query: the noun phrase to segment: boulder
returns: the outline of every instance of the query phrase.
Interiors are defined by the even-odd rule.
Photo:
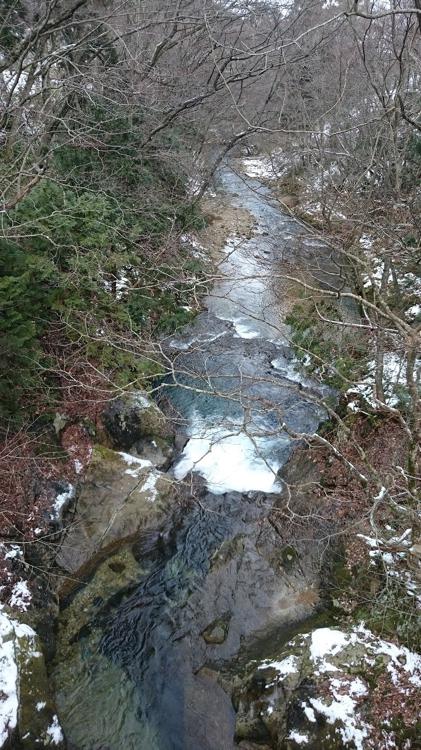
[[[45,662],[39,637],[31,627],[18,619],[20,614],[0,608],[0,748],[18,748],[28,750],[56,747],[58,750],[65,747],[63,733],[60,726],[50,692]]]
[[[143,392],[132,392],[110,402],[102,414],[102,421],[108,437],[114,448],[129,449],[136,443],[145,438],[149,440],[163,440],[171,443],[174,436],[172,428],[168,423],[164,415],[157,405]]]
[[[147,439],[143,438],[134,444],[133,449],[138,456],[151,462],[152,465],[163,470],[167,470],[171,464],[174,456],[174,448],[167,439],[157,437],[154,439]]]
[[[74,515],[67,532],[62,540],[56,561],[60,567],[69,573],[74,573],[113,545],[135,537],[141,529],[158,525],[165,517],[171,505],[173,481],[169,476],[158,471],[149,461],[130,454],[113,451],[97,445],[94,449],[90,466],[78,498]]]
[[[291,640],[275,658],[250,664],[244,679],[239,681],[234,691],[234,702],[237,708],[236,739],[242,741],[264,743],[279,750],[291,750],[304,747],[314,750],[362,750],[381,747],[410,749],[416,747],[418,711],[421,682],[421,658],[404,647],[383,640],[361,625],[342,629],[334,628],[320,628]],[[405,704],[405,715],[397,716]]]
[[[215,620],[204,630],[202,634],[204,639],[206,643],[216,645],[224,643],[227,637],[229,627],[230,615],[229,613],[224,616]]]

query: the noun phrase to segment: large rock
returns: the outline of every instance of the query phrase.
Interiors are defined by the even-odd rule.
[[[20,750],[33,750],[33,748],[64,748],[64,738],[51,697],[44,658],[39,637],[30,626],[18,620],[16,612],[8,612],[3,607],[0,611],[0,748],[20,748]]]
[[[130,449],[138,442],[146,438],[150,441],[160,442],[162,447],[172,441],[174,434],[172,428],[159,408],[145,393],[137,392],[132,392],[110,402],[101,416],[106,431],[114,448]]]
[[[305,747],[314,750],[362,750],[381,747],[410,749],[416,747],[418,709],[420,700],[421,674],[421,658],[407,649],[378,638],[361,624],[346,630],[319,628],[310,633],[293,639],[275,659],[251,664],[245,679],[234,690],[234,701],[238,710],[236,729],[237,740],[265,743],[278,750],[288,750]]]
[[[98,445],[94,450],[90,467],[77,501],[75,513],[67,532],[62,541],[56,560],[59,566],[69,573],[74,573],[100,553],[126,539],[134,538],[141,529],[157,525],[166,515],[171,504],[173,481],[170,477],[160,472],[148,461],[129,454],[112,451]]]

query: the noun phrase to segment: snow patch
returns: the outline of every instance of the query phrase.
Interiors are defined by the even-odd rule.
[[[252,178],[275,178],[272,161],[266,157],[255,158],[247,157],[248,158],[243,158],[242,163],[245,174]]]
[[[287,739],[295,741],[298,744],[308,744],[309,740],[307,735],[304,734],[294,730],[292,730],[287,737]]]
[[[10,606],[20,611],[25,611],[29,608],[32,597],[32,595],[28,587],[27,582],[21,579],[13,586],[12,593],[9,602]]]
[[[75,495],[75,488],[72,484],[67,484],[67,489],[63,492],[57,495],[51,509],[50,518],[55,521],[59,519],[65,507],[71,499],[73,499]]]
[[[48,727],[46,731],[47,737],[50,737],[51,743],[57,745],[63,742],[64,738],[62,730],[58,720],[58,716],[54,714],[52,724]]]
[[[149,492],[149,501],[154,502],[158,495],[158,491],[156,485],[157,481],[160,477],[160,473],[152,471],[147,477],[145,481],[139,489],[139,492]]]
[[[332,686],[331,690],[333,698],[329,704],[318,698],[308,698],[314,709],[324,716],[329,723],[334,724],[338,721],[342,723],[338,729],[344,743],[354,743],[356,750],[364,750],[365,746],[365,740],[369,735],[369,725],[362,721],[356,712],[357,703],[350,694],[340,692]]]
[[[76,474],[80,474],[83,469],[83,464],[77,459],[74,460],[74,465]]]
[[[370,537],[362,534],[358,535],[367,545],[370,549],[368,554],[373,561],[380,560],[383,564],[386,575],[397,580],[403,587],[409,596],[415,597],[417,603],[421,608],[421,587],[419,582],[408,567],[409,557],[411,555],[412,539],[412,528],[408,528],[401,535],[393,535],[388,538],[384,537],[383,539]],[[390,526],[388,531],[393,531]],[[379,498],[379,494],[375,500]]]
[[[258,669],[265,669],[272,668],[276,670],[281,678],[298,671],[297,656],[291,655],[280,661],[275,661],[265,660],[259,665]]]
[[[119,454],[122,458],[125,463],[130,467],[134,466],[135,468],[132,469],[130,468],[125,471],[125,474],[135,477],[138,477],[140,471],[148,467],[151,467],[152,465],[151,461],[144,459],[139,458],[130,454],[120,451]]]
[[[304,702],[303,703],[302,701],[301,706],[306,717],[311,723],[315,723],[316,721],[316,716],[314,710]]]
[[[191,234],[184,234],[179,238],[183,244],[187,245],[190,250],[192,256],[198,259],[203,260],[207,260],[208,254],[207,249]]]
[[[383,359],[383,387],[385,399],[385,403],[391,406],[395,406],[399,403],[399,398],[396,391],[397,386],[406,386],[406,358],[404,354],[393,352],[385,352]],[[375,388],[375,380],[376,364],[375,360],[369,360],[365,367],[367,375],[359,381],[352,385],[347,391],[348,395],[358,394],[363,397],[372,408],[376,408],[376,402],[374,398]],[[349,407],[356,412],[358,408],[354,400],[351,400]]]
[[[408,308],[405,313],[405,317],[410,321],[414,320],[420,316],[421,314],[421,305],[417,304],[415,304]]]
[[[4,559],[14,559],[17,557],[22,557],[23,555],[23,551],[21,547],[17,545],[12,544],[9,549],[4,555]]]
[[[16,657],[16,638],[28,637],[33,645],[36,634],[30,626],[14,621],[0,608],[0,748],[4,745],[17,724],[18,706],[18,669]],[[29,647],[28,656],[38,656],[40,652],[32,651]]]
[[[321,628],[314,631],[311,636],[310,654],[312,659],[316,664],[320,659],[324,659],[327,655],[331,656],[336,654],[344,648],[349,642],[349,636],[341,631],[328,628]]]
[[[17,688],[18,673],[17,666],[15,659],[14,644],[13,638],[14,634],[13,622],[5,615],[0,610],[0,746],[2,747],[12,731],[16,726],[18,705]]]

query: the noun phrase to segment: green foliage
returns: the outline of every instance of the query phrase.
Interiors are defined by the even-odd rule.
[[[14,413],[34,387],[48,393],[48,384],[41,365],[48,369],[45,345],[50,325],[59,319],[66,322],[68,343],[85,341],[85,353],[123,385],[156,374],[156,368],[148,368],[143,360],[129,351],[121,352],[109,343],[99,342],[96,332],[104,326],[111,335],[169,333],[190,320],[193,314],[187,309],[190,301],[191,274],[200,275],[200,264],[180,256],[171,243],[167,253],[161,249],[169,235],[203,225],[196,207],[186,197],[184,179],[171,170],[167,162],[152,152],[146,160],[140,150],[142,119],[140,113],[129,118],[87,104],[85,117],[90,127],[90,139],[76,147],[61,144],[55,151],[54,173],[44,179],[7,215],[0,244],[0,289],[2,302],[0,324],[1,379],[0,392],[3,414]],[[127,279],[128,292],[119,293],[117,281]]]
[[[55,301],[57,290],[54,280],[54,264],[48,259],[44,259],[22,249],[15,243],[0,240],[0,401],[3,411],[8,415],[17,408],[23,389],[35,385],[35,374],[42,357],[40,338],[45,328],[45,318]]]
[[[305,299],[295,305],[285,320],[292,329],[292,342],[298,357],[305,359],[307,368],[314,373],[321,372],[324,382],[339,390],[348,388],[347,380],[357,379],[363,365],[363,356],[365,352],[364,342],[356,335],[354,330],[340,327],[327,323],[319,318],[313,300]],[[341,310],[339,305],[327,300],[319,300],[318,309],[326,319],[341,319]]]
[[[357,618],[363,619],[369,628],[377,632],[384,637],[394,638],[398,637],[399,641],[411,649],[417,650],[421,647],[420,628],[420,620],[415,597],[409,595],[404,585],[398,577],[394,578],[390,576],[375,597],[366,597],[370,599],[357,612]]]

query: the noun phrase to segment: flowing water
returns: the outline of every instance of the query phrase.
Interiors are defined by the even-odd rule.
[[[270,202],[270,191],[254,180],[246,180],[227,167],[221,171],[219,190],[232,205],[247,209],[255,220],[251,238],[232,237],[227,243],[216,283],[203,304],[205,309],[190,326],[163,343],[174,367],[174,376],[165,383],[162,392],[188,441],[171,471],[181,481],[193,470],[204,480],[197,500],[176,509],[163,543],[146,552],[140,541],[101,564],[94,579],[102,581],[101,597],[87,587],[73,598],[71,618],[78,620],[77,637],[67,638],[65,625],[59,634],[60,660],[54,671],[60,717],[71,747],[75,750],[223,750],[234,747],[234,713],[230,699],[217,680],[218,669],[232,662],[242,648],[310,615],[304,593],[318,584],[310,553],[291,567],[268,518],[283,486],[279,474],[293,447],[289,432],[315,432],[324,414],[316,400],[325,390],[303,376],[289,346],[277,276],[282,262],[306,260],[327,271],[330,263],[328,251]],[[105,597],[110,574],[121,578],[120,586],[110,585],[113,595]]]

